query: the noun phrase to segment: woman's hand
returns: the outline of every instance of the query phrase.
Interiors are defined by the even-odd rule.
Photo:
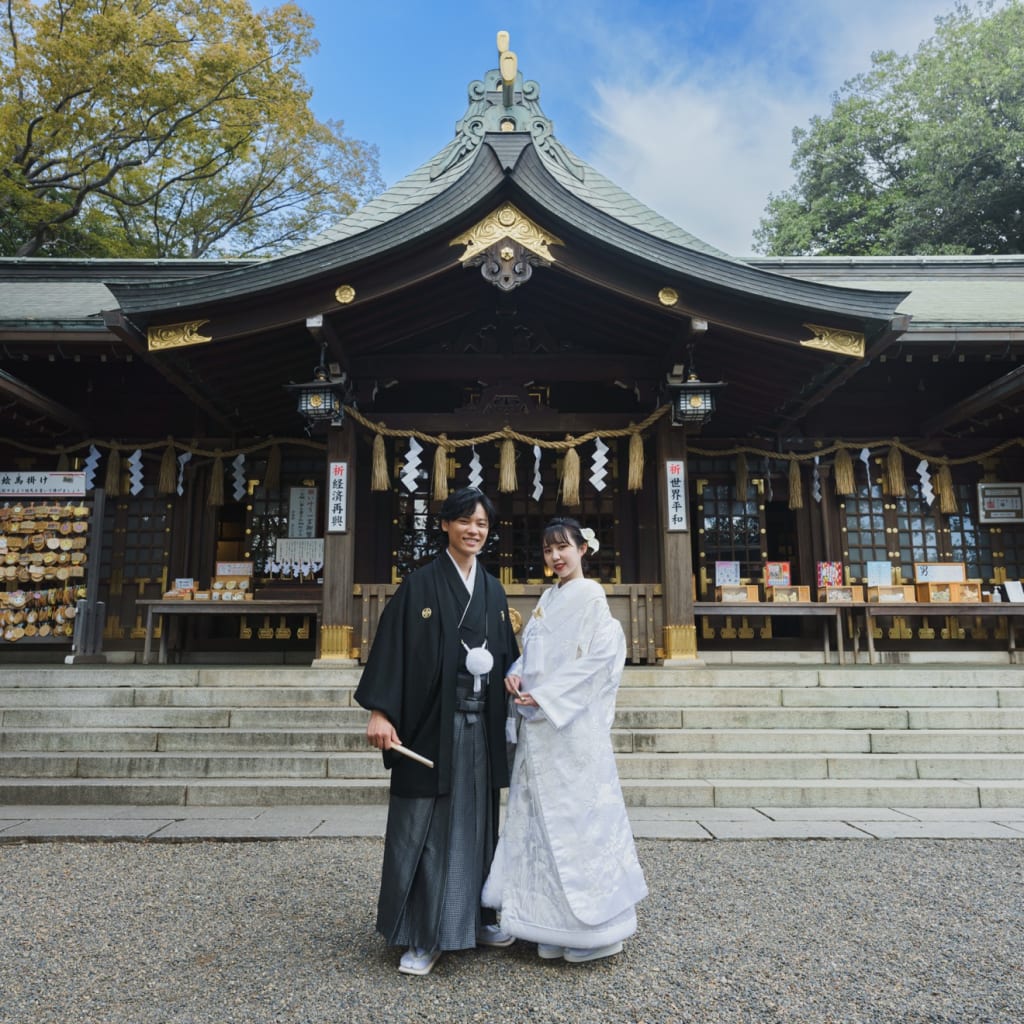
[[[371,714],[366,733],[367,739],[371,746],[383,751],[389,749],[394,745],[401,742],[392,723],[382,711],[374,710]]]
[[[522,678],[517,675],[507,675],[504,681],[507,692],[514,696],[516,705],[531,707],[537,707],[536,701],[528,694],[521,692]]]

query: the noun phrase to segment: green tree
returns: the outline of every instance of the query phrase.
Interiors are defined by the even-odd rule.
[[[848,81],[834,98],[830,116],[812,118],[808,128],[793,132],[795,185],[783,193],[771,195],[754,238],[756,251],[771,255],[829,255],[1004,254],[1024,252],[1024,1],[1011,0],[1001,7],[988,0],[972,8],[960,3],[952,14],[936,20],[937,32],[910,57],[889,52],[873,54],[871,70]]]
[[[319,232],[381,189],[376,148],[345,137],[340,122],[319,123],[309,109],[310,89],[296,68],[316,47],[312,19],[292,2],[258,14],[242,0],[6,0],[0,47],[0,253],[11,255],[127,256],[160,257],[274,254]]]

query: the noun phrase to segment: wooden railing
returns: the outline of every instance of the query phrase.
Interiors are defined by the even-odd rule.
[[[628,663],[654,665],[658,656],[658,642],[661,636],[661,583],[642,583],[638,584],[604,584],[611,610],[622,626],[626,638]],[[393,584],[357,584],[355,588],[356,610],[360,625],[359,660],[365,664],[385,604],[398,587]],[[537,584],[508,584],[505,588],[513,618],[525,622],[546,586]]]

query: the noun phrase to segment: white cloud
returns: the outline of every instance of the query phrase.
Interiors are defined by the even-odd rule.
[[[858,5],[834,0],[793,0],[789,3],[752,4],[742,25],[723,26],[709,3],[686,4],[690,18],[641,27],[616,24],[614,13],[600,12],[589,24],[590,39],[600,58],[596,110],[592,111],[596,132],[582,152],[586,159],[632,194],[702,239],[735,255],[750,254],[752,237],[770,194],[791,185],[792,128],[805,125],[813,114],[827,115],[833,95],[847,79],[869,68],[871,52],[883,49],[911,52],[934,31],[934,18],[948,11],[951,4],[937,0],[863,0]]]

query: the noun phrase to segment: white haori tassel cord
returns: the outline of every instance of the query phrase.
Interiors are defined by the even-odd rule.
[[[467,671],[474,676],[474,686],[473,691],[474,695],[479,694],[482,689],[481,677],[489,674],[493,667],[494,663],[493,655],[483,646],[475,647],[471,649],[463,642],[467,652],[466,661]]]

